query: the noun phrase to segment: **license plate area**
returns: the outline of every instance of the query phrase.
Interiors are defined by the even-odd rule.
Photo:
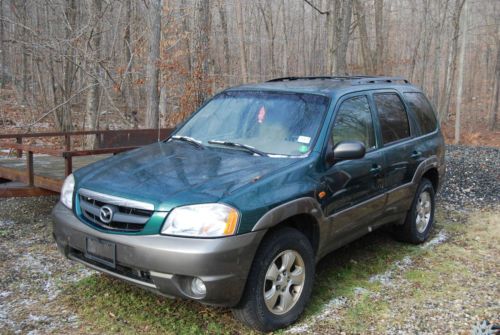
[[[86,244],[85,257],[92,260],[100,263],[109,267],[116,268],[116,243],[92,237],[86,237]]]

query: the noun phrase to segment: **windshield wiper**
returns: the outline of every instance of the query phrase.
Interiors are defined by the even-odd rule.
[[[183,136],[175,135],[170,137],[170,139],[176,140],[183,141],[190,143],[196,146],[196,147],[204,149],[204,147],[201,141],[200,141],[188,136]]]
[[[229,141],[213,140],[208,141],[209,144],[215,144],[223,146],[233,147],[240,148],[247,151],[257,155],[260,156],[268,156],[267,153],[261,151],[251,146],[244,144],[237,143]]]

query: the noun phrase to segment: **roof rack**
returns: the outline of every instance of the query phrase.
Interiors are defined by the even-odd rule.
[[[284,81],[307,80],[330,80],[351,81],[351,85],[356,85],[372,84],[381,83],[395,83],[399,82],[409,84],[409,82],[407,79],[400,77],[371,76],[362,75],[355,75],[351,76],[315,76],[293,77],[286,77],[276,78],[266,81],[269,82],[280,82]]]
[[[276,78],[266,81],[269,82],[278,82],[285,81],[306,80],[318,80],[316,79],[325,80],[327,79],[332,80],[342,80],[361,79],[366,77],[364,76],[305,76],[303,77],[284,77]]]
[[[380,83],[395,83],[399,82],[402,83],[409,84],[409,81],[407,79],[400,77],[367,77],[359,79],[353,82],[353,85],[373,84]]]

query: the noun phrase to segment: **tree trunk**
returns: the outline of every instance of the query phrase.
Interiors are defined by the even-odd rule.
[[[88,128],[91,130],[97,130],[99,127],[99,112],[100,72],[101,40],[101,18],[102,4],[101,0],[92,0],[90,4],[90,11],[89,15],[93,28],[90,32],[88,43],[89,55],[89,64],[87,84],[89,86],[86,99],[86,115],[88,115]],[[87,138],[87,144],[88,148],[95,148],[96,135],[89,135]]]
[[[132,0],[126,0],[125,5],[125,19],[124,17],[125,28],[123,38],[123,65],[125,70],[124,75],[122,80],[123,84],[122,83],[121,91],[126,103],[128,111],[133,113],[135,109],[134,92],[132,88],[132,75],[134,63],[133,60],[133,55],[131,51],[133,49],[131,36],[132,14]]]
[[[375,22],[376,44],[374,66],[378,74],[383,74],[384,72],[383,60],[384,50],[384,6],[384,0],[375,0]]]
[[[225,1],[221,0],[218,0],[217,4],[220,18],[221,22],[221,26],[223,35],[223,60],[224,58],[223,71],[225,75],[230,74],[230,58],[228,26],[226,15]]]
[[[349,31],[351,23],[352,11],[352,1],[344,1],[340,2],[339,1],[340,7],[338,11],[340,15],[337,19],[338,23],[336,25],[336,31],[335,33],[337,37],[336,40],[338,44],[335,48],[335,51],[333,55],[333,69],[332,73],[338,75],[347,75],[347,62],[346,58],[349,39]]]
[[[6,69],[5,62],[6,58],[5,54],[6,50],[4,46],[4,23],[2,19],[0,22],[0,89],[3,89],[5,86],[6,77],[5,75]],[[3,0],[0,0],[0,17],[2,18],[4,17],[3,4]]]
[[[243,16],[242,5],[241,0],[235,0],[236,8],[236,15],[238,34],[240,54],[241,75],[243,83],[248,83],[248,69],[246,56],[245,45],[244,36],[245,38],[244,29]]]
[[[151,33],[150,32],[148,58],[146,68],[147,85],[146,118],[146,128],[157,128],[159,124],[159,94],[158,90],[159,72],[158,63],[160,56],[161,24],[162,0],[150,0],[149,5],[149,22]]]
[[[283,40],[282,57],[283,57],[282,62],[282,73],[284,77],[287,76],[288,70],[288,51],[289,45],[287,28],[287,24],[286,9],[285,0],[282,0],[281,9],[282,18],[283,36],[284,42]]]
[[[208,79],[209,61],[210,63],[209,54],[210,40],[209,40],[211,20],[210,4],[209,0],[197,0],[196,5],[195,22],[197,22],[196,26],[194,42],[195,42],[194,51],[195,53],[194,68],[196,84],[196,106],[200,106],[205,101],[209,94]]]
[[[436,45],[435,54],[433,68],[433,77],[432,81],[433,83],[432,97],[433,104],[437,109],[440,104],[440,84],[441,72],[440,70],[442,62],[441,61],[441,51],[443,40],[445,21],[446,16],[448,9],[449,0],[445,0],[444,7],[442,11],[442,17],[439,12],[439,21],[436,26],[436,30],[438,35],[438,40],[437,38]],[[438,5],[441,10],[441,2]]]
[[[76,0],[66,0],[65,14],[66,20],[66,24],[65,35],[66,41],[70,44],[67,48],[65,56],[63,59],[63,77],[62,100],[63,105],[58,109],[56,113],[58,126],[61,131],[69,131],[72,129],[71,104],[70,99],[72,94],[75,75],[75,54],[74,47],[73,34],[76,30],[76,24],[77,4]]]
[[[374,74],[373,58],[369,43],[368,35],[367,30],[365,13],[363,3],[359,0],[355,0],[355,13],[358,23],[357,27],[360,35],[360,40],[361,50],[363,61],[364,72],[368,74]]]
[[[469,2],[465,1],[464,8],[464,17],[462,31],[462,38],[459,58],[458,71],[459,69],[457,84],[456,103],[455,134],[454,139],[454,143],[457,144],[460,142],[461,122],[461,111],[463,99],[463,89],[464,69],[465,47],[466,49],[468,22],[468,3]]]
[[[498,115],[500,107],[500,102],[499,104],[500,96],[500,39],[500,32],[498,35],[499,39],[497,41],[497,53],[495,69],[495,74],[493,95],[493,101],[490,114],[489,127],[490,131],[494,131],[497,129]]]
[[[184,33],[188,33],[190,31],[189,22],[189,18],[190,16],[186,10],[188,7],[186,0],[181,0],[179,13],[182,18],[182,28]],[[191,49],[190,40],[189,38],[184,38],[185,44],[185,49],[186,53],[185,57],[186,61],[186,67],[189,75],[190,74],[192,73]]]
[[[445,71],[445,79],[444,94],[441,94],[444,100],[441,108],[439,112],[441,119],[447,119],[448,115],[451,98],[451,94],[453,85],[453,81],[455,77],[457,58],[458,41],[460,33],[460,19],[465,0],[456,0],[454,15],[453,20],[453,25],[454,29],[453,32],[451,45],[449,51],[448,63],[447,68]]]

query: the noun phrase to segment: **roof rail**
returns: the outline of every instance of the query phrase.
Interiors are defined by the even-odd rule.
[[[357,80],[353,81],[353,85],[373,84],[382,83],[395,83],[399,82],[402,83],[409,84],[409,81],[407,79],[400,77],[367,77]]]
[[[269,82],[280,82],[284,81],[307,80],[318,80],[316,79],[325,80],[330,80],[351,81],[351,85],[377,84],[378,83],[396,83],[398,82],[408,84],[410,83],[407,79],[400,77],[377,76],[355,75],[352,76],[315,76],[293,77],[286,77],[276,78],[266,81]]]
[[[266,81],[267,82],[279,82],[284,81],[305,80],[315,80],[319,79],[326,80],[324,79],[337,80],[344,80],[361,79],[367,77],[365,76],[305,76],[303,77],[284,77],[276,78]]]

